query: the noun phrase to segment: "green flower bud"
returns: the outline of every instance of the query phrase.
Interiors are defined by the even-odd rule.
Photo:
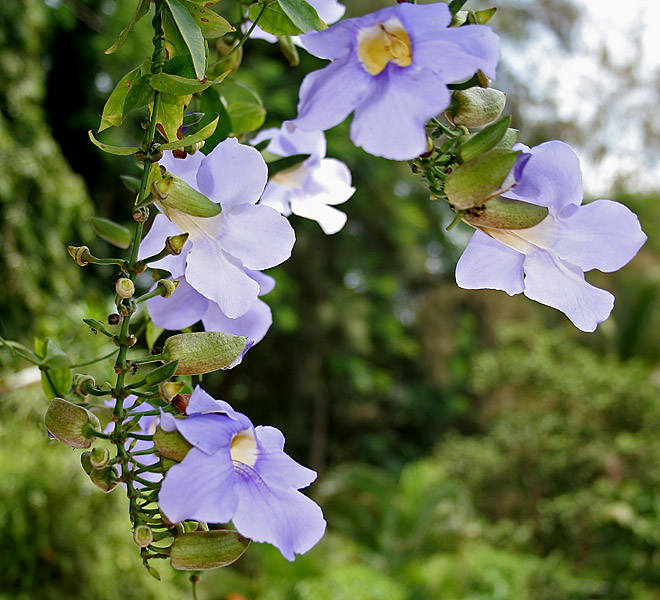
[[[455,126],[462,125],[468,127],[481,127],[497,120],[503,111],[506,101],[506,95],[501,91],[491,88],[474,87],[464,90],[457,90],[453,92],[453,102],[445,113],[446,118]]]
[[[152,191],[159,205],[167,215],[169,210],[177,211],[188,215],[200,217],[211,217],[220,213],[221,209],[220,205],[213,202],[178,177],[167,172],[165,178],[159,181],[154,182],[152,186]]]
[[[500,197],[491,200],[481,207],[475,207],[467,211],[463,217],[464,222],[478,229],[495,229],[516,230],[530,228],[540,223],[548,214],[548,208],[517,200]]]
[[[165,402],[170,403],[185,387],[185,382],[181,381],[165,381],[160,384],[158,388],[159,395],[161,399]]]
[[[92,449],[89,459],[91,467],[95,469],[100,469],[107,466],[110,460],[110,453],[107,447],[96,447]]]
[[[122,278],[117,279],[115,283],[115,290],[117,294],[122,298],[126,299],[130,298],[134,295],[135,291],[135,286],[133,282],[130,278]]]
[[[203,374],[218,370],[231,368],[240,362],[244,353],[250,346],[246,337],[233,335],[220,332],[181,333],[170,337],[165,341],[162,357],[165,362],[178,361],[178,366],[175,375],[183,375]]]
[[[236,561],[245,551],[250,544],[250,540],[241,536],[238,532],[230,530],[214,530],[212,531],[199,531],[180,534],[175,539],[170,550],[171,565],[174,569],[188,571],[212,569],[226,566]]]
[[[90,479],[95,486],[105,493],[111,492],[117,485],[119,478],[117,473],[113,467],[105,467],[100,469],[93,469],[89,474]]]
[[[179,462],[183,460],[192,446],[181,435],[178,431],[166,432],[158,426],[153,436],[153,442],[156,449],[162,457]]]
[[[95,438],[92,431],[100,429],[100,423],[97,417],[86,409],[56,396],[50,403],[45,416],[45,424],[51,435],[64,444],[75,448],[89,448]]]
[[[140,548],[144,548],[148,546],[152,543],[154,539],[153,532],[149,526],[145,525],[139,525],[134,529],[133,538],[135,542]]]
[[[290,36],[280,36],[277,38],[281,50],[284,56],[287,60],[290,66],[295,67],[299,65],[300,61],[299,54],[296,46],[293,42]]]

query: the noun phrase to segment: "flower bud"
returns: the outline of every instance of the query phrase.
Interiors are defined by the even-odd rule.
[[[136,544],[141,548],[145,548],[151,544],[154,539],[153,532],[149,526],[145,525],[139,525],[134,529],[133,538]]]
[[[105,493],[111,492],[117,485],[119,478],[117,473],[113,467],[105,467],[100,469],[93,469],[89,474],[90,479],[95,486]]]
[[[294,67],[298,66],[300,62],[299,54],[296,46],[293,42],[290,36],[280,36],[277,38],[281,50],[284,56],[288,60],[289,66]]]
[[[189,235],[188,233],[184,233],[175,236],[171,236],[166,238],[165,246],[169,253],[176,256],[180,255],[187,240],[188,240]]]
[[[455,126],[462,125],[468,127],[482,127],[498,119],[504,108],[506,101],[506,95],[501,91],[491,88],[474,87],[464,90],[457,90],[453,92],[453,102],[445,113],[446,118]]]
[[[178,361],[178,366],[175,375],[183,375],[202,374],[224,369],[232,368],[241,362],[244,354],[254,342],[243,336],[237,336],[220,332],[197,332],[180,334],[169,337],[165,342],[162,355],[165,362]]]
[[[162,457],[179,462],[183,460],[192,447],[178,431],[166,432],[158,426],[153,436],[153,442],[156,449]]]
[[[91,451],[89,459],[90,460],[90,464],[93,469],[99,469],[103,468],[107,466],[110,460],[110,453],[107,447],[94,447]]]
[[[214,530],[190,532],[177,535],[170,549],[171,566],[175,569],[189,571],[212,569],[229,565],[238,559],[245,551],[250,544],[250,540],[242,536],[238,532],[230,530]]]
[[[50,403],[45,416],[45,424],[52,436],[62,443],[74,448],[89,448],[95,438],[92,431],[100,429],[100,423],[97,417],[86,409],[56,396]]]
[[[133,282],[130,278],[125,278],[123,277],[118,279],[115,283],[115,290],[117,294],[122,298],[126,299],[130,298],[134,295],[135,291],[135,286]]]
[[[165,178],[159,181],[154,182],[152,186],[152,191],[159,205],[167,215],[169,210],[174,210],[188,215],[200,217],[211,217],[220,213],[221,209],[220,205],[213,202],[178,177],[167,172]]]
[[[158,390],[160,398],[165,402],[170,403],[184,388],[186,384],[182,381],[164,381],[158,386]]]
[[[83,267],[89,264],[87,258],[89,257],[90,253],[88,246],[73,247],[75,246],[67,246],[67,250],[69,254],[75,261],[79,266]]]

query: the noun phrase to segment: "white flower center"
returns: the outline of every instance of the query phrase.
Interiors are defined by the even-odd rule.
[[[271,181],[291,190],[292,189],[302,190],[304,187],[307,175],[307,167],[303,165],[299,165],[299,166],[289,169],[284,170],[278,173],[271,178]]]
[[[385,22],[374,25],[359,32],[358,37],[358,56],[365,70],[370,74],[375,76],[382,72],[390,61],[402,67],[406,67],[412,65],[412,52],[410,40],[408,35],[399,19],[393,18]]]
[[[554,218],[548,216],[539,223],[533,227],[522,229],[497,229],[485,227],[479,228],[486,234],[513,249],[524,254],[528,254],[533,248],[538,248],[548,250],[552,248],[557,235],[558,223]]]
[[[206,237],[217,241],[222,225],[222,213],[212,217],[202,217],[189,215],[171,208],[164,208],[164,212],[171,222],[179,228],[183,232],[189,233],[189,238],[192,242],[202,237]]]
[[[257,459],[257,445],[253,429],[249,428],[236,433],[231,440],[230,451],[232,461],[237,462],[253,467]]]

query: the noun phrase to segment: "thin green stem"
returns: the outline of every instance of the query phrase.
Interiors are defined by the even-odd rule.
[[[225,61],[241,48],[244,43],[245,43],[257,26],[259,21],[261,17],[264,13],[267,7],[267,4],[264,4],[260,12],[255,20],[249,29],[236,46],[232,48],[232,50],[208,67],[212,68]]]
[[[83,362],[70,365],[71,368],[76,368],[86,366],[100,362],[107,359],[111,357],[119,351],[115,348],[109,353],[101,357],[98,357],[94,359]]]

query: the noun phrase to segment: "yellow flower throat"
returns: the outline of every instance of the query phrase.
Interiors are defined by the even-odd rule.
[[[382,72],[390,61],[402,67],[410,66],[412,62],[412,51],[409,37],[402,24],[396,17],[363,30],[358,34],[358,56],[365,70],[370,74],[375,76]]]

